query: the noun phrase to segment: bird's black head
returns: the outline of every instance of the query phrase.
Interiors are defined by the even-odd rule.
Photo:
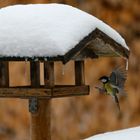
[[[100,81],[105,84],[106,83],[110,80],[109,79],[107,76],[103,76],[99,78]]]

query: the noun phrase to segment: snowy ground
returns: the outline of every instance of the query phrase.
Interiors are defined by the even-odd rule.
[[[140,126],[138,127],[136,127],[122,130],[110,132],[102,134],[96,135],[86,139],[84,140],[140,140]]]

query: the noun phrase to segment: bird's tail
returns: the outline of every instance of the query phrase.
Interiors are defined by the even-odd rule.
[[[118,98],[116,94],[113,94],[112,96],[117,106],[117,107],[119,110],[120,112],[120,106]]]

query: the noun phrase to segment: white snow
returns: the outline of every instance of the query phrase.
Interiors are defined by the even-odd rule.
[[[84,140],[140,140],[140,126],[138,127],[136,127],[122,130],[111,132],[106,133],[97,135],[94,136],[86,139]]]
[[[11,6],[4,8],[0,9],[0,56],[18,56],[23,57],[44,56],[48,57],[52,56],[63,55],[75,46],[75,45],[96,28],[100,29],[102,31],[124,47],[129,49],[126,44],[124,39],[116,31],[100,20],[93,16],[85,12],[71,6],[60,4],[31,4],[29,5],[19,5]]]

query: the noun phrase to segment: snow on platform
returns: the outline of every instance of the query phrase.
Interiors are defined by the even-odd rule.
[[[40,57],[41,56],[54,57],[59,55],[63,55],[65,54],[74,47],[86,36],[97,28],[99,29],[125,48],[129,50],[126,44],[124,39],[116,31],[100,20],[93,16],[89,14],[71,6],[60,4],[33,4],[35,5],[29,4],[31,5],[19,5],[11,6],[4,8],[0,9],[0,57],[6,56],[23,57],[32,57],[36,56]]]
[[[111,132],[106,133],[97,135],[94,136],[86,139],[84,140],[140,140],[140,126],[138,127],[136,127],[122,130]]]

